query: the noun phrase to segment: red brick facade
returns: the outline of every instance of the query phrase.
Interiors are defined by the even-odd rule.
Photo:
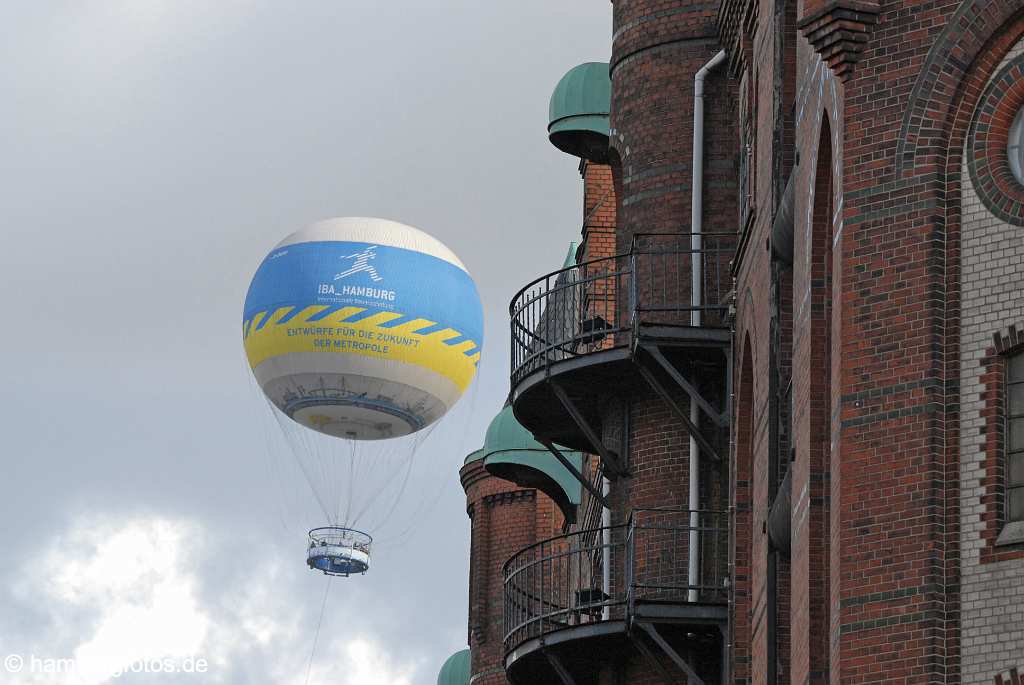
[[[838,61],[806,33],[812,22],[844,5],[835,1],[823,9],[807,1],[798,20],[796,132],[793,286],[793,429],[796,460],[793,464],[791,662],[790,682],[960,682],[959,588],[958,349],[958,270],[959,152],[981,88],[1018,34],[1007,3],[939,2],[882,3],[858,30],[868,39],[857,46],[857,58]],[[737,264],[737,340],[749,335],[755,349],[754,384],[769,375],[771,308],[769,255],[757,249],[771,237],[772,187],[758,183],[757,216]],[[772,62],[770,54],[756,55],[756,46],[769,44],[763,10],[748,38],[733,38],[733,45],[752,45],[752,59],[736,61],[739,72]],[[758,170],[769,170],[778,151],[757,143]],[[765,569],[755,541],[751,572],[755,589]],[[754,390],[754,418],[767,411],[768,395]],[[768,662],[758,660],[756,639],[751,671],[756,683]],[[755,486],[753,510],[764,509]]]
[[[985,300],[985,261],[999,262],[991,276],[1022,283],[1024,239],[1011,230],[1024,224],[1024,187],[1009,172],[1005,148],[1010,122],[1024,104],[1024,4],[1017,0],[612,0],[610,166],[582,163],[585,185],[582,260],[629,254],[639,233],[690,233],[695,73],[724,47],[727,57],[705,83],[704,232],[736,235],[737,248],[721,285],[732,294],[731,388],[699,362],[687,368],[711,404],[732,402],[726,459],[701,459],[701,508],[730,510],[728,664],[701,670],[741,684],[1011,682],[1024,658],[1024,636],[1015,617],[1024,617],[1024,539],[1004,541],[1005,438],[1003,352],[1024,343],[1020,286]],[[627,472],[611,481],[612,522],[625,525],[639,509],[687,509],[690,433],[671,403],[687,410],[688,394],[672,385],[667,399],[622,370],[622,385],[593,387],[602,441],[624,456]],[[632,683],[686,681],[665,654],[651,659],[633,633],[632,645],[589,682]],[[781,510],[789,525],[784,543],[767,524]],[[668,547],[652,546],[649,556],[665,559]],[[586,494],[581,510],[600,510]],[[693,665],[717,656],[689,654]]]
[[[565,520],[552,499],[535,490],[520,488],[513,483],[493,477],[483,468],[483,460],[468,462],[459,473],[467,500],[467,512],[471,521],[471,549],[469,591],[469,627],[468,642],[471,652],[471,677],[474,685],[503,685],[507,682],[503,667],[504,648],[503,603],[503,565],[514,553],[536,542],[560,534]]]
[[[583,262],[610,257],[616,254],[615,236],[616,200],[611,168],[605,165],[585,161],[581,162],[581,172],[584,182],[584,212],[581,245],[578,254],[577,262]]]

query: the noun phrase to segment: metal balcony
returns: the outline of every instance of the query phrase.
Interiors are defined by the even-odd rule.
[[[684,364],[724,364],[730,337],[728,317],[731,282],[729,267],[738,237],[734,234],[636,234],[627,253],[567,267],[534,280],[517,293],[510,304],[511,332],[511,382],[513,406],[517,419],[536,435],[578,450],[594,452],[593,433],[580,423],[598,427],[598,400],[610,392],[622,392],[644,384],[646,376],[637,373],[634,365],[640,349],[651,346],[669,350]]]
[[[613,659],[634,647],[649,656],[650,644],[639,633],[649,630],[660,648],[662,639],[675,656],[696,649],[715,658],[712,666],[687,664],[694,672],[713,673],[717,680],[724,672],[719,659],[724,648],[728,595],[728,519],[723,511],[635,510],[627,524],[582,531],[541,541],[518,552],[504,564],[504,627],[507,672],[515,682],[556,682],[566,671],[575,682],[594,682],[603,658]],[[690,549],[697,551],[691,560]]]

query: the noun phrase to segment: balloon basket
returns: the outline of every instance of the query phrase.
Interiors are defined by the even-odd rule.
[[[366,533],[353,529],[329,526],[310,530],[307,557],[307,564],[311,569],[320,571],[327,575],[348,577],[353,574],[365,574],[369,567],[370,549],[372,537]]]

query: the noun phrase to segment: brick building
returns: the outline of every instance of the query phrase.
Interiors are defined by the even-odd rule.
[[[579,158],[585,194],[580,246],[564,268],[530,282],[511,299],[511,403],[503,413],[530,441],[529,461],[469,461],[462,472],[473,523],[470,621],[473,683],[1020,683],[1024,659],[1024,1],[1010,0],[614,0],[610,63],[580,65],[566,74],[552,95],[549,137],[558,148]],[[495,497],[534,508],[496,514]]]

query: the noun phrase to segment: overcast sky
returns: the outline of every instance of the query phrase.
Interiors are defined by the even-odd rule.
[[[579,62],[608,59],[611,9],[606,0],[260,2],[255,0],[27,0],[0,3],[0,207],[4,220],[0,258],[2,470],[0,477],[0,683],[304,683],[326,580],[304,566],[304,530],[319,523],[261,401],[245,365],[240,338],[240,310],[249,279],[262,257],[281,237],[317,219],[347,215],[382,216],[421,227],[450,245],[474,274],[485,306],[486,336],[479,384],[417,455],[416,505],[397,512],[414,525],[404,537],[381,535],[369,575],[333,582],[309,683],[430,685],[445,657],[465,646],[469,528],[457,471],[507,394],[507,303],[516,288],[560,264],[580,225],[581,185],[574,160],[549,145],[545,133],[547,100],[560,75]],[[106,677],[96,664],[191,656],[208,660],[207,675]],[[77,674],[46,674],[43,659],[77,659]],[[12,675],[8,654],[25,659],[20,674]]]

